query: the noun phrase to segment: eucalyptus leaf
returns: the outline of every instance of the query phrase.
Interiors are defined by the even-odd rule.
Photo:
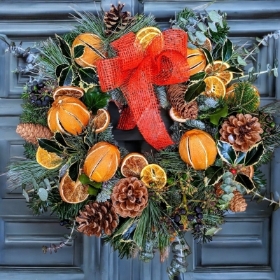
[[[202,32],[198,31],[197,30],[195,34],[197,38],[197,39],[202,42],[204,42],[207,38]]]
[[[48,197],[48,192],[47,190],[43,188],[39,188],[37,193],[39,197],[41,200],[42,201],[47,201]]]
[[[22,194],[28,203],[30,200],[29,196],[25,189],[22,189]]]
[[[200,82],[190,85],[187,90],[185,94],[185,98],[186,102],[190,102],[192,101],[205,90],[206,85],[204,81],[200,81]]]
[[[217,146],[218,152],[223,161],[227,162],[229,164],[234,164],[235,161],[237,157],[237,155],[235,151],[232,146],[227,142],[218,140]]]
[[[69,171],[69,175],[72,180],[72,181],[76,182],[78,178],[80,169],[80,163],[81,162],[77,161],[75,162],[70,166]]]
[[[238,55],[237,60],[238,64],[245,66],[247,65],[246,61],[242,58],[239,56]]]
[[[48,178],[45,178],[43,181],[48,191],[49,190],[50,192],[51,188],[50,182]]]
[[[63,149],[59,146],[57,142],[53,140],[45,139],[40,138],[39,140],[38,138],[38,143],[40,147],[48,151],[49,152],[53,152],[59,155],[63,152]]]
[[[206,32],[207,31],[207,27],[203,22],[199,22],[197,25],[199,29],[203,32]]]
[[[205,185],[213,185],[218,182],[221,178],[224,172],[222,167],[216,166],[210,166],[205,170],[205,174],[204,181]]]
[[[264,152],[264,147],[262,143],[263,142],[259,142],[259,143],[255,145],[248,150],[246,154],[246,159],[245,157],[244,164],[247,166],[254,165],[258,163]]]
[[[212,29],[210,30],[216,33],[217,32],[217,28],[214,22],[210,22],[208,24],[210,29]]]
[[[246,189],[247,193],[250,193],[253,189],[254,191],[255,186],[253,180],[249,177],[244,174],[242,174],[240,173],[236,175],[235,180],[237,182],[240,184]]]
[[[273,71],[274,77],[276,77],[277,79],[278,75],[278,68],[274,68]]]
[[[220,108],[214,112],[215,113],[210,114],[210,122],[215,125],[217,126],[219,124],[219,120],[223,117],[226,117],[228,113],[228,106],[226,105],[222,108]]]
[[[213,10],[211,11],[209,11],[208,14],[209,18],[214,22],[219,22],[221,18],[221,16],[217,11]]]
[[[231,59],[233,52],[233,45],[232,43],[228,38],[224,43],[222,50],[222,59],[223,61],[227,61]]]
[[[209,229],[208,229],[205,234],[206,235],[212,236],[219,232],[222,228],[217,227],[213,227]]]

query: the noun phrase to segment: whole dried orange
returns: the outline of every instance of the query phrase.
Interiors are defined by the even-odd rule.
[[[58,131],[64,133],[69,133],[73,135],[77,135],[81,133],[83,129],[88,123],[90,118],[90,114],[85,105],[78,98],[67,96],[60,96],[53,102],[52,106],[49,110],[47,119],[49,128],[53,133]]]
[[[48,169],[54,169],[58,167],[62,164],[62,158],[55,153],[51,152],[49,152],[39,146],[36,153],[36,161],[42,166]]]
[[[89,195],[88,190],[88,186],[84,185],[78,180],[76,182],[71,179],[68,173],[66,173],[61,180],[59,187],[60,197],[61,195],[62,200],[68,203],[74,204],[79,203],[87,199]]]
[[[206,95],[210,97],[217,98],[224,97],[226,92],[226,89],[224,84],[221,79],[215,76],[209,76],[204,79],[206,86],[204,93]]]
[[[191,76],[201,71],[203,71],[206,65],[206,58],[203,51],[197,48],[196,49],[192,49],[188,48],[187,51],[187,61],[189,65],[190,69],[190,76]]]
[[[216,76],[221,79],[224,84],[226,85],[230,83],[230,82],[233,78],[233,73],[229,71],[225,70],[231,66],[227,63],[219,60],[218,61],[214,61],[212,64],[208,64],[205,68],[205,72],[209,75],[212,76]]]
[[[72,56],[74,57],[75,47],[80,46],[84,46],[84,50],[82,55],[74,59],[76,63],[82,67],[95,67],[98,60],[101,59],[104,54],[102,41],[97,35],[90,33],[82,33],[77,36],[74,40],[72,44],[71,53],[72,51]]]
[[[136,33],[136,40],[138,40],[143,49],[147,48],[148,46],[154,38],[154,37],[158,36],[162,36],[162,33],[158,28],[154,27],[145,27],[141,29]]]
[[[140,174],[140,177],[141,179],[148,188],[161,189],[165,186],[167,181],[167,177],[166,173],[162,167],[156,164],[148,164],[150,165],[146,165],[142,170]]]
[[[116,172],[118,167],[120,163],[120,154],[119,150],[116,146],[104,141],[101,141],[94,145],[89,151],[84,163],[83,169],[85,174],[92,180],[96,182],[101,182],[106,181],[112,178]]]
[[[110,120],[110,115],[108,111],[104,109],[98,109],[97,113],[94,118],[93,121],[93,128],[96,133],[98,133],[102,132],[109,126]]]
[[[147,159],[141,154],[139,153],[130,153],[124,157],[121,164],[121,169],[120,167],[121,172],[124,177],[139,177],[142,170],[148,163]]]
[[[55,88],[53,92],[53,98],[56,99],[60,96],[69,96],[77,98],[81,98],[84,94],[84,90],[81,88],[73,86],[61,86],[56,88]]]
[[[189,165],[190,165],[196,170],[201,170],[205,169],[214,163],[217,155],[217,151],[216,144],[214,140],[211,135],[202,130],[197,129],[193,129],[184,133],[180,140],[179,147],[179,152],[181,159]]]

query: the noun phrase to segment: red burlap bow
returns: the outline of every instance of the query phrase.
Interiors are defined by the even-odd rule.
[[[147,142],[156,149],[162,149],[174,143],[168,133],[162,120],[160,114],[158,101],[153,88],[153,84],[161,86],[179,83],[186,81],[189,77],[189,68],[186,57],[187,43],[187,34],[181,30],[174,30],[170,29],[163,32],[162,35],[156,36],[144,51],[133,32],[129,33],[123,36],[111,44],[118,56],[108,59],[102,59],[97,62],[97,70],[99,77],[101,88],[105,92],[119,87],[122,91],[128,103],[128,107],[122,111],[118,127],[125,130],[132,129],[137,125],[139,130]]]

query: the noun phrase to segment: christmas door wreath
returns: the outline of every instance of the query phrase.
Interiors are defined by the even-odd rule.
[[[186,270],[186,259],[190,251],[183,234],[189,230],[199,242],[210,242],[213,235],[220,230],[227,211],[239,212],[245,211],[247,204],[243,195],[250,195],[269,200],[272,206],[279,207],[279,202],[263,197],[259,191],[266,185],[259,167],[270,160],[274,150],[280,144],[280,130],[273,120],[273,115],[278,109],[278,102],[260,108],[260,98],[258,90],[253,84],[256,74],[251,68],[249,73],[245,73],[246,61],[254,56],[260,46],[265,44],[268,38],[277,34],[267,35],[250,49],[235,46],[228,37],[229,28],[224,13],[213,11],[195,12],[187,8],[178,13],[167,30],[161,31],[153,16],[140,15],[132,16],[124,10],[122,3],[101,14],[77,13],[77,26],[67,34],[43,41],[37,48],[38,53],[28,52],[34,58],[36,74],[31,77],[21,97],[24,101],[21,121],[16,130],[25,140],[24,148],[26,160],[12,163],[7,173],[10,188],[21,188],[30,208],[37,214],[49,211],[57,216],[61,224],[71,229],[71,236],[59,245],[43,246],[44,252],[55,251],[71,241],[74,232],[101,237],[119,252],[120,257],[138,257],[145,261],[152,259],[156,250],[160,251],[161,261],[166,259],[170,251],[174,253],[174,258],[168,269],[169,278]],[[137,127],[149,148],[141,152],[126,149],[115,140],[113,130],[129,131]],[[108,107],[112,103],[119,112],[119,120],[115,127]],[[171,128],[162,120],[161,110],[167,112],[172,123]],[[271,72],[277,73],[277,69],[272,67]]]

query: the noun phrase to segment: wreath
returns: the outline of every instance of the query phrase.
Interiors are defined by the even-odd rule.
[[[279,102],[260,107],[260,93],[253,83],[259,74],[252,68],[245,72],[247,61],[253,61],[260,46],[265,45],[270,37],[278,38],[277,34],[269,34],[247,48],[235,45],[228,37],[229,28],[224,13],[213,11],[196,12],[187,8],[178,13],[175,19],[170,21],[170,29],[161,31],[152,15],[141,15],[131,16],[129,12],[123,10],[124,4],[119,3],[108,11],[97,15],[77,12],[77,25],[71,32],[40,43],[36,48],[25,50],[20,46],[10,45],[10,50],[27,59],[29,72],[33,72],[23,91],[23,110],[16,130],[25,141],[24,148],[25,160],[13,162],[7,172],[10,189],[21,188],[28,205],[36,215],[49,211],[57,216],[61,225],[69,228],[71,233],[63,243],[43,247],[43,252],[56,251],[72,241],[75,232],[101,237],[119,252],[120,257],[138,257],[145,262],[151,260],[156,249],[160,252],[161,261],[165,261],[170,251],[175,255],[167,271],[171,280],[176,274],[186,271],[186,260],[191,251],[184,238],[184,233],[189,230],[198,242],[208,242],[220,229],[227,211],[238,212],[245,211],[247,204],[244,196],[249,195],[267,201],[277,210],[279,202],[262,194],[266,183],[259,166],[269,162],[275,149],[280,143],[280,128],[274,122],[273,115],[279,111]],[[116,135],[121,131],[138,132],[137,143],[129,140],[118,143]],[[267,70],[277,76],[277,67],[271,67]],[[138,139],[147,144],[142,149]]]

